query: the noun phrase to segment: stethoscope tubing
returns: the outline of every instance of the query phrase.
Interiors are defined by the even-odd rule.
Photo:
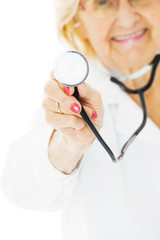
[[[75,87],[75,90],[74,95],[79,102],[80,102],[82,109],[80,113],[80,115],[81,115],[83,119],[91,130],[95,136],[107,152],[113,161],[116,162],[117,160],[110,148],[105,142],[99,133],[96,128],[93,124],[86,112],[81,102],[78,91],[77,87]]]
[[[143,110],[143,119],[141,124],[138,128],[132,135],[124,145],[121,151],[121,153],[119,157],[117,159],[114,154],[110,148],[103,139],[90,119],[85,110],[81,102],[78,91],[77,87],[75,87],[75,90],[74,95],[79,102],[80,102],[82,109],[80,113],[81,116],[97,139],[101,144],[107,152],[111,158],[113,162],[117,162],[123,157],[124,153],[130,144],[140,132],[144,127],[146,123],[147,119],[147,111],[145,102],[144,93],[147,89],[149,89],[153,82],[158,63],[160,60],[160,55],[158,54],[153,61],[153,65],[151,74],[149,82],[142,88],[141,89],[133,90],[132,90],[128,88],[121,82],[117,79],[113,77],[111,77],[111,81],[117,84],[123,90],[128,93],[133,94],[138,94],[140,99],[141,106]]]
[[[160,60],[160,54],[157,54],[154,59],[152,63],[153,65],[150,77],[150,79],[147,84],[143,87],[139,89],[134,90],[130,89],[129,88],[124,85],[126,84],[124,84],[116,78],[112,76],[110,80],[116,84],[119,85],[120,88],[124,91],[130,94],[138,94],[140,92],[144,92],[148,89],[149,89],[153,82],[155,74],[158,64]]]

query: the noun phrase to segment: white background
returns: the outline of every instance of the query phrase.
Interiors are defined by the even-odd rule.
[[[0,179],[7,156],[8,149],[11,142],[29,130],[32,113],[41,105],[44,93],[44,87],[46,83],[50,78],[53,62],[58,53],[61,51],[57,39],[55,32],[54,9],[54,4],[53,0],[1,0],[0,3],[0,86]],[[28,210],[23,210],[11,204],[6,198],[0,190],[0,239],[5,240],[15,239],[18,240],[40,240],[44,239],[49,240],[53,239],[62,240],[62,234],[60,226],[60,216],[59,212],[39,212]]]

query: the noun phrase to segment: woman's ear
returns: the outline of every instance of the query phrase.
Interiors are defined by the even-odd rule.
[[[83,21],[81,20],[79,15],[76,15],[75,17],[75,21],[74,28],[77,29],[78,33],[80,34],[83,39],[87,40],[88,38],[87,34]]]

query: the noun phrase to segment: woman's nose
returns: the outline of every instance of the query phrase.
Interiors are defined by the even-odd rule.
[[[129,29],[135,25],[140,18],[140,16],[136,9],[131,5],[130,1],[126,0],[121,0],[123,1],[119,1],[119,5],[117,9],[116,20],[117,24],[122,27],[125,28]]]

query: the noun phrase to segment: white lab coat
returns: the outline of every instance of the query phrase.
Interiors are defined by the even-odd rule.
[[[61,209],[63,218],[62,222],[64,234],[66,240],[134,240],[160,240],[160,234],[160,132],[158,127],[149,118],[145,127],[128,149],[124,158],[118,163],[114,164],[103,148],[96,140],[86,153],[79,167],[74,170],[70,175],[66,175],[60,172],[51,165],[48,158],[48,142],[52,132],[52,128],[45,123],[44,112],[42,109],[35,114],[34,125],[30,132],[13,143],[10,148],[1,184],[3,191],[12,202],[23,208],[51,211]],[[91,64],[89,77],[87,81],[101,92],[102,97],[105,110],[104,124],[100,132],[115,154],[118,155],[123,144],[139,126],[142,120],[142,111],[138,105],[125,93],[121,90],[115,84],[110,82],[107,71],[100,63],[96,63],[96,66]]]

